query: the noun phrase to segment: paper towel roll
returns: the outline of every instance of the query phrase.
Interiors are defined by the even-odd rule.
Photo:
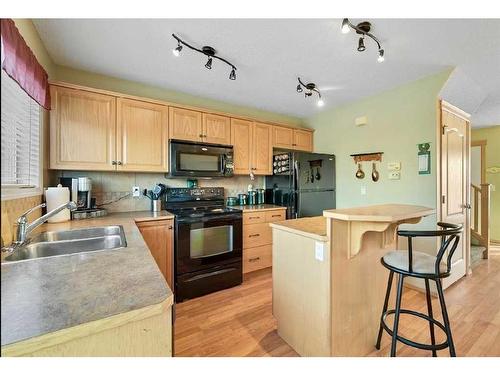
[[[70,195],[68,187],[62,187],[62,185],[58,183],[57,187],[49,187],[45,192],[45,197],[46,201],[47,211],[48,212],[58,207],[63,204],[68,203]],[[71,215],[69,209],[65,209],[56,215],[48,219],[48,223],[54,223],[68,221],[71,219]]]

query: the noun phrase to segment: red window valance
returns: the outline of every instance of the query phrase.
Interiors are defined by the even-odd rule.
[[[50,93],[47,73],[37,60],[35,56],[19,32],[12,19],[1,19],[1,28],[2,68],[9,76],[15,80],[26,93],[42,106],[47,109],[50,109]]]

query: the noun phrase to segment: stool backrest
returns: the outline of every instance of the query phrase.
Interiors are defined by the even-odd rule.
[[[436,256],[435,271],[436,276],[440,275],[440,265],[444,256],[446,251],[448,250],[448,254],[446,264],[447,269],[446,273],[450,273],[451,269],[451,264],[453,255],[458,245],[463,228],[461,224],[457,224],[438,222],[437,225],[442,229],[433,231],[425,230],[419,230],[415,231],[407,230],[399,230],[397,234],[408,238],[409,272],[412,272],[412,238],[417,237],[441,237],[441,242],[439,250]]]

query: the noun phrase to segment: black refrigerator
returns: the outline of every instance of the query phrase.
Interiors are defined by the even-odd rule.
[[[315,216],[322,216],[323,210],[336,208],[335,175],[335,156],[331,154],[320,154],[304,152],[274,152],[273,159],[273,176],[266,176],[266,202],[287,207],[287,219]]]

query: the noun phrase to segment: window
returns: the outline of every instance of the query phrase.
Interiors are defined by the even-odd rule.
[[[9,196],[24,196],[40,192],[40,119],[41,113],[39,104],[35,101],[12,79],[2,69],[1,74],[1,176],[2,198]]]

